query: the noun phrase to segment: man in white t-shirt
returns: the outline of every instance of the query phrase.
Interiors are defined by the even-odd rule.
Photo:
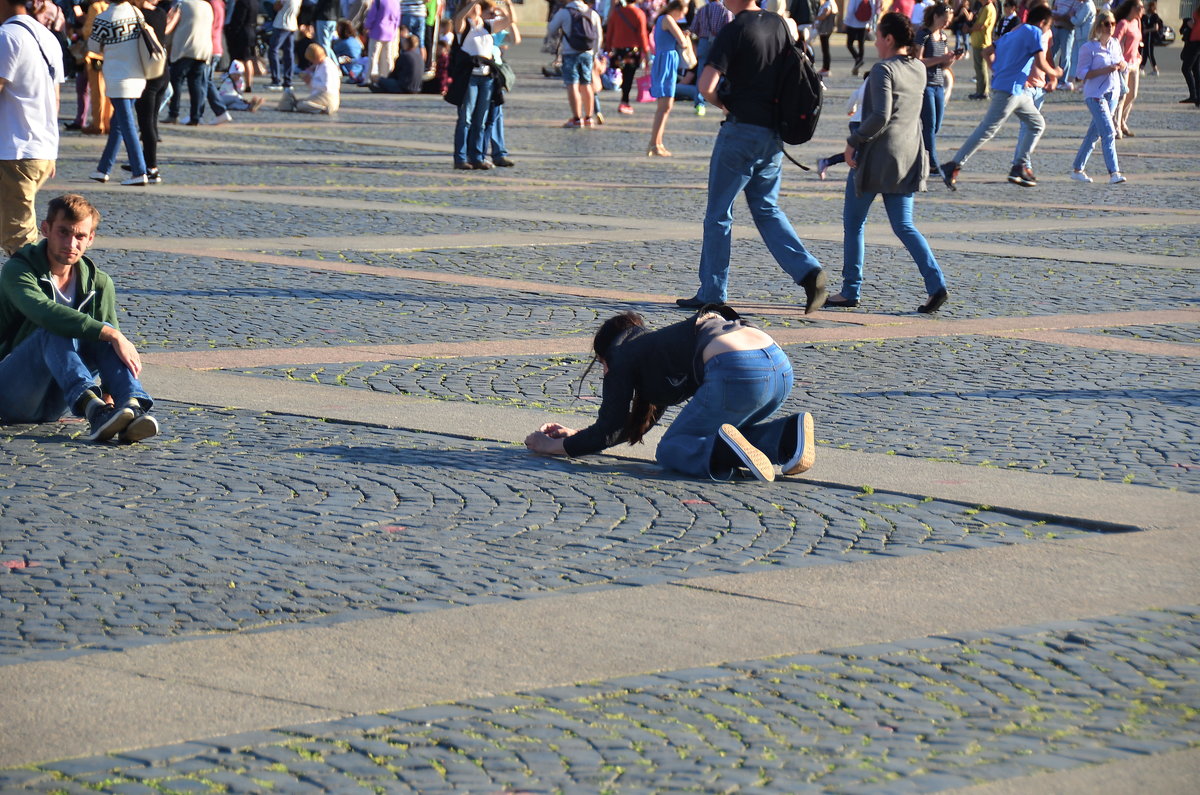
[[[284,92],[278,110],[286,112],[318,113],[331,114],[337,111],[340,104],[340,72],[332,59],[328,57],[324,48],[315,43],[309,45],[305,52],[305,57],[312,65],[300,75],[309,86],[310,94],[305,98],[298,101],[290,89]]]
[[[38,239],[34,202],[38,189],[54,175],[59,143],[58,123],[59,85],[65,78],[61,46],[48,30],[26,11],[24,0],[0,0],[0,158],[0,245],[9,256],[23,246]]]

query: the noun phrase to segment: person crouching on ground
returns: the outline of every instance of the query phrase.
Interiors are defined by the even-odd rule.
[[[309,86],[310,92],[306,98],[298,100],[290,90],[284,91],[278,110],[286,112],[296,112],[316,114],[331,114],[337,111],[340,105],[340,72],[323,47],[314,43],[305,48],[305,57],[312,65],[301,73],[302,80]]]
[[[82,195],[68,194],[52,199],[41,227],[45,240],[23,246],[0,269],[0,423],[41,423],[59,420],[68,410],[91,423],[86,441],[140,441],[158,434],[158,422],[148,413],[154,403],[137,378],[141,370],[141,359],[134,345],[118,329],[114,287],[111,279],[83,255],[93,241],[101,215]],[[106,392],[114,398],[111,407],[101,396]]]
[[[766,333],[749,325],[729,306],[710,304],[688,319],[652,332],[639,314],[627,311],[604,322],[593,339],[594,363],[599,361],[604,371],[602,403],[595,424],[578,431],[556,423],[546,423],[524,440],[527,447],[537,454],[579,456],[595,453],[623,442],[637,444],[670,406],[687,402],[663,436],[655,455],[660,466],[694,477],[728,480],[739,467],[749,469],[758,480],[773,481],[777,464],[787,476],[810,470],[816,456],[812,416],[806,413],[770,418],[789,396],[793,383],[793,369],[787,356]]]

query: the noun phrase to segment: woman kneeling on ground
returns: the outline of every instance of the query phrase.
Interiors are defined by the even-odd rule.
[[[777,464],[786,476],[806,472],[814,463],[813,419],[808,412],[769,419],[788,397],[793,384],[793,370],[787,357],[768,334],[749,325],[728,306],[709,305],[690,318],[656,331],[647,329],[640,314],[625,312],[604,322],[593,339],[594,360],[604,368],[603,397],[596,423],[580,431],[549,422],[525,439],[526,447],[538,454],[578,456],[595,453],[623,442],[636,445],[662,416],[667,406],[688,402],[664,434],[655,454],[659,465],[695,477],[730,478],[736,468],[747,468],[758,480],[773,481]]]

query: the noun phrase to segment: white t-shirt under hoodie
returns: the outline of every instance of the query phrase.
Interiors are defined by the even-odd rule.
[[[106,96],[115,99],[138,99],[144,91],[146,82],[141,64],[139,50],[141,46],[138,14],[129,2],[113,3],[96,18],[88,44],[89,52],[104,54],[103,72]]]

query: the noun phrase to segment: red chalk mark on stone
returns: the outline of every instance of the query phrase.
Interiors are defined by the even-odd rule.
[[[389,533],[398,533],[403,531],[408,528],[405,526],[383,526],[382,530]]]
[[[681,504],[688,505],[712,505],[712,503],[704,500],[698,499],[685,499],[681,500]]]
[[[41,564],[34,562],[28,562],[21,560],[12,560],[0,562],[0,566],[11,570],[35,567],[39,566]]]

